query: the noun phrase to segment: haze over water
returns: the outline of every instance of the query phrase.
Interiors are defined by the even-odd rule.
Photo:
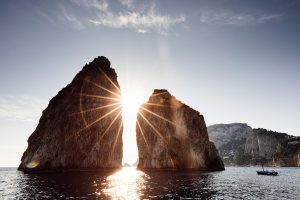
[[[72,172],[56,174],[24,174],[18,171],[14,168],[0,168],[0,199],[95,199],[285,199],[287,200],[300,198],[300,171],[296,168],[275,168],[279,172],[279,176],[260,176],[256,174],[257,167],[228,167],[225,171],[217,172],[199,172],[195,171],[185,172],[167,171],[145,172],[139,171],[132,167],[126,167],[121,170],[114,173],[94,172],[82,172],[80,173]]]

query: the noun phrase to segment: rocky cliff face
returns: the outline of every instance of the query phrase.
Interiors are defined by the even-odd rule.
[[[89,169],[116,168],[121,167],[122,159],[122,133],[123,127],[121,115],[120,95],[120,91],[115,71],[110,67],[110,63],[108,59],[104,57],[98,57],[84,67],[75,77],[72,82],[59,92],[49,103],[48,107],[44,110],[37,127],[28,140],[28,147],[22,157],[19,169],[27,172],[36,172],[52,170]]]
[[[196,111],[179,101],[166,90],[154,90],[148,101],[140,107],[137,119],[136,127],[137,141],[139,156],[138,168],[143,169],[164,169],[168,168],[175,169],[187,169],[210,170],[224,170],[224,165],[213,143],[209,141],[205,122],[203,116]]]
[[[235,124],[220,124],[209,126],[208,129],[209,136],[211,141],[215,142],[217,148],[226,166],[227,165],[260,165],[262,160],[266,165],[273,166],[288,166],[292,167],[299,166],[300,150],[300,138],[293,136],[264,129],[253,129],[245,124],[233,123]]]
[[[250,161],[250,164],[259,164],[259,159],[264,158],[267,165],[278,166],[288,166],[292,167],[299,166],[298,164],[300,153],[300,138],[282,133],[275,132],[259,128],[261,129],[254,129],[252,134],[248,137],[245,143],[241,148],[239,153],[239,157],[243,156],[250,159],[246,159],[246,163]]]
[[[252,132],[252,128],[246,124],[242,123],[233,123],[231,124],[217,124],[210,126],[207,127],[208,132],[210,140],[215,144],[217,148],[220,148],[225,145],[233,141],[242,141],[246,139]]]
[[[235,163],[235,158],[237,154],[238,150],[239,147],[245,143],[246,139],[252,132],[252,128],[246,124],[240,123],[234,123],[230,124],[218,124],[210,126],[207,127],[209,138],[216,146],[226,166],[227,165],[234,165]]]

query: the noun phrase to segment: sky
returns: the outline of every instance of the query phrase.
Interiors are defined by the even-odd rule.
[[[162,1],[156,0],[81,0],[50,1],[44,0],[1,0],[0,6],[0,166],[18,166],[22,155],[27,146],[27,139],[35,129],[42,112],[46,107],[50,99],[69,83],[83,66],[98,56],[105,56],[111,61],[111,65],[117,72],[125,102],[133,102],[128,106],[128,113],[123,113],[124,123],[124,157],[126,162],[134,162],[137,158],[135,139],[135,109],[149,97],[155,88],[165,88],[178,99],[203,114],[207,125],[238,122],[247,124],[254,128],[259,127],[300,136],[300,37],[300,2],[296,0],[254,0],[250,1],[234,0],[187,0],[183,1],[167,0]]]

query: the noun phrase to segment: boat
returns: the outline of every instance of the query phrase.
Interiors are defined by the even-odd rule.
[[[262,169],[262,171],[257,171],[257,174],[260,175],[276,176],[278,175],[278,172],[277,172],[273,170],[272,171],[264,170],[263,164],[262,166],[263,171]]]
[[[277,174],[279,173],[273,170],[271,171],[264,170],[262,171],[257,171],[258,176],[259,175],[264,175],[275,176],[279,175]]]

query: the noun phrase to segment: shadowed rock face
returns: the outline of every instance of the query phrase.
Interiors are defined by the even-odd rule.
[[[176,169],[187,169],[210,170],[224,170],[224,165],[213,143],[209,141],[206,125],[203,116],[196,111],[179,101],[166,90],[154,90],[148,101],[140,107],[137,119],[136,128],[139,159],[138,168],[143,169],[154,169],[152,168],[165,169],[169,168]]]
[[[56,171],[74,169],[104,169],[121,167],[122,159],[122,135],[123,125],[121,115],[120,96],[120,91],[115,70],[110,67],[110,63],[108,59],[104,57],[98,57],[84,67],[75,77],[72,82],[59,92],[49,103],[48,107],[44,110],[37,127],[28,140],[28,147],[22,157],[19,170],[27,172]]]

